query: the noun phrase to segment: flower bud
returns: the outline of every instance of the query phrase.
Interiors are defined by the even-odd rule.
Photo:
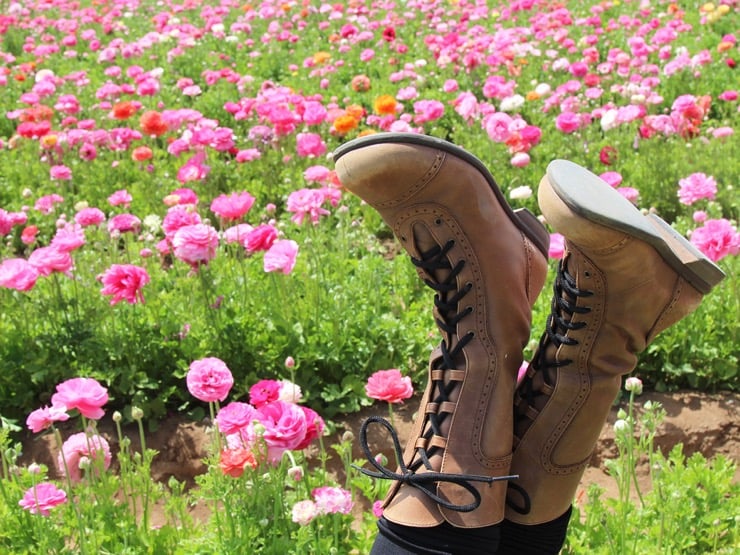
[[[625,383],[625,389],[630,392],[632,392],[636,395],[640,395],[643,390],[643,386],[642,382],[639,378],[635,377],[628,377]]]
[[[299,466],[293,466],[288,469],[287,474],[291,479],[297,482],[301,481],[303,478],[303,469]]]
[[[625,431],[628,429],[629,425],[627,421],[623,419],[619,419],[617,420],[616,420],[613,426],[614,431],[618,433],[619,432]]]
[[[137,420],[137,421],[142,419],[144,414],[143,410],[139,407],[133,406],[131,409],[131,413],[132,419]]]
[[[387,457],[382,453],[378,453],[374,458],[375,462],[380,465],[383,466],[387,465],[388,461]]]
[[[291,368],[295,367],[295,361],[293,357],[289,356],[285,359],[285,363],[284,363],[286,368]]]
[[[617,419],[622,419],[620,420],[626,419],[627,415],[628,414],[624,411],[625,410],[620,408],[618,411],[617,415]]]
[[[118,423],[122,421],[122,414],[118,411],[116,411],[112,414],[112,418],[113,422]]]
[[[354,439],[354,435],[351,431],[347,430],[349,431],[345,431],[341,437],[341,442],[344,443],[351,443]]]
[[[35,475],[39,474],[41,471],[41,467],[36,462],[32,463],[28,466],[28,472]]]

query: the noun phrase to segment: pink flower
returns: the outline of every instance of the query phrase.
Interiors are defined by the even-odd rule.
[[[57,194],[49,194],[51,195],[46,195],[39,198],[34,205],[34,209],[40,212],[45,215],[51,214],[54,210],[55,205],[64,201],[64,198]]]
[[[0,236],[8,235],[14,226],[18,225],[24,225],[27,221],[27,215],[23,212],[8,212],[0,208]]]
[[[391,403],[399,403],[413,395],[413,388],[410,377],[403,377],[399,369],[390,369],[388,370],[379,370],[370,376],[365,387],[366,394],[371,398],[384,401]]]
[[[143,286],[150,282],[150,276],[144,268],[129,264],[113,264],[103,275],[101,280],[104,286],[101,290],[101,294],[106,295],[113,295],[110,304],[114,305],[123,300],[127,301],[129,304],[144,303],[144,298],[142,290]]]
[[[224,230],[223,235],[224,241],[228,244],[236,243],[243,245],[249,232],[253,230],[253,226],[245,223],[242,223],[232,226]]]
[[[256,148],[251,148],[238,151],[234,159],[239,163],[250,162],[261,158],[261,152]]]
[[[267,459],[274,463],[278,462],[285,451],[296,449],[303,443],[307,432],[306,414],[301,407],[293,403],[277,400],[260,406],[257,410],[257,418],[264,427],[264,432],[262,436],[268,448]]]
[[[350,514],[353,504],[350,492],[339,487],[329,486],[324,486],[319,488],[315,488],[312,492],[319,514],[333,514],[337,513],[346,514]]]
[[[70,168],[64,165],[55,165],[50,168],[50,178],[53,180],[72,180],[72,172]]]
[[[211,226],[204,224],[197,224],[180,227],[175,233],[172,240],[173,252],[177,258],[193,266],[208,262],[215,257],[219,241],[218,232]]]
[[[420,100],[415,102],[413,106],[415,114],[414,119],[414,123],[418,124],[418,125],[439,119],[444,115],[444,104],[436,100]]]
[[[107,227],[109,233],[113,234],[114,232],[119,233],[131,232],[132,233],[138,233],[141,227],[141,220],[136,216],[131,214],[126,213],[113,216],[108,222]]]
[[[560,259],[563,257],[565,248],[565,240],[564,236],[558,233],[551,233],[550,236],[549,250],[548,253],[549,258],[556,259]]]
[[[632,202],[636,202],[639,196],[639,192],[637,189],[630,187],[619,187],[615,190],[620,194],[628,200]]]
[[[310,500],[302,500],[294,504],[291,511],[291,520],[301,526],[307,526],[315,518],[320,514],[315,503]]]
[[[692,174],[686,178],[679,180],[680,187],[678,192],[679,202],[686,205],[690,205],[701,199],[708,199],[713,200],[717,192],[717,185],[714,178],[703,173],[698,172]]]
[[[578,130],[581,125],[581,117],[577,114],[569,110],[558,115],[555,122],[557,129],[566,134],[570,134]]]
[[[212,202],[210,207],[211,211],[225,220],[233,221],[242,218],[251,208],[255,200],[252,195],[246,192],[234,193],[227,195],[223,194],[215,198]]]
[[[53,246],[36,248],[29,256],[28,262],[40,275],[49,276],[54,272],[58,272],[67,274],[73,267],[73,261],[69,253],[54,247]]]
[[[623,179],[622,175],[618,172],[614,171],[608,171],[600,174],[600,178],[614,188],[618,187],[622,183]]]
[[[381,518],[383,514],[383,501],[381,500],[377,500],[373,503],[372,507],[372,511],[373,515],[377,518]]]
[[[703,226],[694,230],[691,234],[690,241],[693,244],[712,261],[716,262],[728,255],[737,255],[740,250],[740,234],[727,219],[710,219],[705,221]]]
[[[181,183],[185,183],[203,180],[210,172],[210,167],[205,164],[205,152],[201,151],[190,158],[178,171],[177,178]]]
[[[75,224],[67,223],[65,226],[58,229],[50,244],[50,246],[66,252],[70,252],[79,248],[84,245],[86,241],[84,232],[82,228],[79,224]]]
[[[184,205],[176,204],[169,209],[162,222],[162,228],[167,238],[171,239],[178,229],[190,225],[200,224],[202,220],[199,214],[189,205]]]
[[[178,188],[170,193],[166,198],[171,200],[174,202],[172,204],[168,204],[169,206],[176,205],[188,205],[186,204],[194,205],[198,203],[198,196],[192,189],[188,188]]]
[[[66,407],[62,406],[56,406],[52,405],[51,407],[46,406],[31,412],[26,419],[26,425],[33,433],[37,433],[52,426],[54,422],[61,421],[65,421],[69,419],[69,415],[66,411]]]
[[[529,367],[529,362],[525,361],[523,361],[518,370],[517,377],[517,387],[522,382],[526,374]]]
[[[247,252],[252,253],[270,249],[274,243],[278,236],[278,230],[273,226],[269,224],[260,224],[247,233],[242,242]]]
[[[29,291],[34,287],[40,274],[29,262],[24,259],[18,258],[4,260],[0,265],[0,287],[22,291]]]
[[[252,386],[249,391],[249,400],[252,405],[258,408],[267,403],[278,400],[282,386],[281,382],[274,380],[265,379],[259,381]]]
[[[525,152],[518,152],[512,156],[510,162],[513,167],[522,168],[527,166],[530,162],[530,155]]]
[[[298,244],[292,240],[276,240],[264,255],[263,266],[265,272],[280,271],[286,275],[291,273],[295,265],[298,251]]]
[[[23,509],[27,510],[32,514],[40,514],[43,516],[49,516],[51,509],[67,501],[67,497],[66,492],[50,482],[43,482],[33,486],[26,491],[23,498],[18,503]]]
[[[108,202],[113,206],[124,205],[122,206],[128,207],[133,200],[131,195],[124,189],[115,192],[108,197]]]
[[[103,417],[104,413],[101,407],[108,401],[108,396],[107,389],[101,385],[98,381],[92,378],[85,378],[80,377],[67,380],[61,383],[56,386],[56,393],[52,395],[51,400],[52,405],[56,407],[65,407],[67,411],[77,409],[82,416],[90,419],[97,420]]]
[[[299,406],[304,413],[306,421],[306,434],[302,441],[295,447],[295,450],[301,450],[307,448],[313,440],[317,438],[323,434],[325,427],[325,423],[322,417],[313,410],[304,406]]]
[[[250,404],[241,402],[232,402],[220,409],[216,416],[216,422],[219,430],[222,434],[227,435],[238,433],[242,429],[250,425],[256,418],[256,408]]]
[[[105,220],[105,216],[103,212],[97,208],[90,207],[81,209],[74,217],[76,223],[84,227],[101,224]]]
[[[68,475],[71,482],[79,482],[82,478],[81,470],[95,467],[94,461],[99,461],[102,455],[103,469],[108,469],[112,458],[108,442],[101,436],[97,434],[86,435],[83,431],[69,437],[63,444],[57,460],[58,471],[63,475]]]
[[[290,220],[301,226],[305,217],[309,216],[313,224],[317,224],[322,215],[328,215],[329,211],[323,208],[322,205],[326,198],[324,192],[319,189],[312,189],[304,188],[290,193],[287,200],[286,207],[288,211],[294,214]]]
[[[190,393],[199,400],[207,402],[224,401],[234,383],[232,373],[223,361],[215,357],[208,357],[203,359],[197,360],[191,363],[186,378],[187,387]]]
[[[306,157],[316,157],[321,156],[326,153],[327,148],[320,135],[313,133],[298,133],[296,136],[296,152],[299,156]]]

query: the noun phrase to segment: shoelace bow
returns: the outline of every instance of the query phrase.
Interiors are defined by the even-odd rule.
[[[551,388],[555,387],[549,370],[572,364],[572,359],[554,360],[547,360],[546,350],[551,343],[557,350],[562,344],[570,346],[578,344],[578,340],[567,336],[568,331],[581,329],[586,326],[586,322],[572,322],[573,315],[589,313],[591,308],[576,306],[579,298],[592,296],[593,292],[578,288],[575,277],[568,273],[563,260],[561,260],[553,287],[553,296],[551,304],[551,310],[546,322],[546,328],[540,339],[535,357],[530,366],[535,370],[534,374],[541,374],[545,385]],[[528,373],[517,394],[525,401],[527,406],[534,407],[535,397],[548,394],[539,390],[534,383],[534,376]],[[524,489],[517,485],[512,483],[509,487],[519,492],[524,500],[524,505],[520,507],[507,498],[507,505],[520,514],[527,514],[531,508],[529,497]],[[525,411],[515,414],[515,420],[520,420],[528,417]]]
[[[375,478],[395,480],[418,489],[443,508],[460,512],[471,512],[481,504],[481,495],[471,482],[491,483],[497,481],[514,479],[518,476],[504,476],[496,477],[438,472],[433,470],[429,458],[440,448],[433,445],[428,450],[424,447],[416,447],[417,456],[408,467],[403,460],[403,455],[398,436],[391,423],[382,417],[372,416],[363,423],[360,430],[359,441],[366,458],[378,472],[355,466],[362,473]],[[459,301],[473,288],[472,283],[468,283],[458,290],[456,279],[464,265],[463,259],[452,267],[446,253],[456,244],[451,239],[442,248],[438,245],[421,254],[421,258],[411,258],[413,264],[426,271],[429,276],[436,270],[449,270],[447,277],[439,282],[428,279],[424,280],[427,285],[436,291],[434,303],[441,318],[436,319],[437,326],[449,336],[455,334],[457,323],[474,310],[470,306],[457,313]],[[442,371],[440,375],[432,378],[432,395],[437,391],[433,403],[439,408],[448,402],[450,394],[456,385],[454,380],[444,384],[444,371],[455,369],[454,359],[474,336],[472,331],[458,339],[451,349],[446,339],[442,340],[440,347],[441,357],[433,369]],[[391,434],[394,450],[400,472],[394,472],[377,462],[370,452],[367,437],[368,426],[375,423],[380,424]],[[433,491],[433,484],[443,482],[456,484],[471,494],[473,499],[472,503],[457,505],[442,498]],[[421,437],[428,441],[434,436],[442,437],[441,426],[449,413],[443,410],[424,414],[429,426]],[[418,474],[417,470],[423,466],[427,470]],[[425,423],[422,429],[427,428]]]

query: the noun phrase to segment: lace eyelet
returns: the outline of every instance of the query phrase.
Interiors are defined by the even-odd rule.
[[[440,218],[436,218],[434,222],[435,224],[439,226],[443,224],[443,220]]]

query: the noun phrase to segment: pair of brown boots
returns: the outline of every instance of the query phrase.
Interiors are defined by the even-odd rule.
[[[517,388],[517,375],[530,334],[531,310],[546,280],[549,233],[528,210],[512,211],[483,162],[461,148],[441,140],[418,134],[382,133],[349,141],[333,153],[341,184],[379,211],[417,267],[419,275],[434,292],[434,317],[443,338],[429,361],[429,379],[414,430],[384,507],[384,518],[399,525],[425,528],[447,523],[459,528],[482,528],[506,520],[525,525],[545,523],[562,516],[568,509],[624,375],[635,369],[637,356],[657,334],[693,311],[706,293],[724,277],[722,271],[656,215],[646,216],[596,175],[570,162],[553,160],[538,188],[539,206],[548,224],[566,238],[566,248],[555,277],[551,311],[539,347],[523,380]]]

